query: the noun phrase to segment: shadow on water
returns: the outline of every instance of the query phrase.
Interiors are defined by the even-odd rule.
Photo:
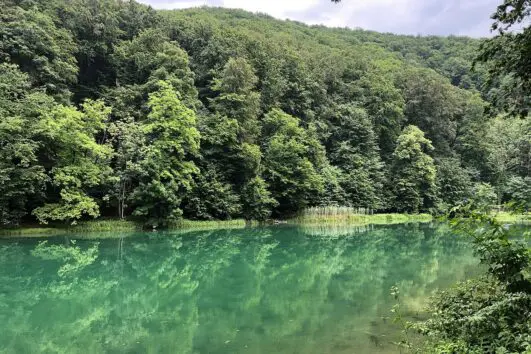
[[[476,274],[478,267],[466,242],[451,235],[445,225],[412,225],[357,227],[300,227],[286,226],[222,230],[125,234],[115,239],[90,240],[73,235],[50,238],[46,241],[14,239],[0,241],[0,352],[16,353],[45,352],[96,353],[372,353],[396,352],[397,329],[388,317],[393,303],[389,295],[390,286],[398,285],[409,316],[421,316],[424,302],[436,289]]]

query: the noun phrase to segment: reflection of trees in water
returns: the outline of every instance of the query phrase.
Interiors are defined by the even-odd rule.
[[[462,277],[475,263],[463,243],[447,236],[447,231],[439,227],[413,226],[395,226],[353,231],[350,237],[331,237],[323,230],[319,232],[285,227],[182,233],[148,234],[141,238],[101,241],[94,256],[95,241],[80,241],[69,247],[51,243],[29,248],[27,244],[11,244],[0,247],[0,281],[6,285],[0,295],[0,349],[9,352],[169,352],[173,353],[200,352],[218,353],[255,352],[347,352],[368,350],[389,342],[383,335],[391,330],[380,318],[387,316],[390,305],[389,288],[397,282],[413,311],[439,284],[446,285]]]

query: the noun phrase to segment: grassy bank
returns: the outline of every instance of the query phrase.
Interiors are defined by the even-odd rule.
[[[119,233],[140,231],[144,230],[141,224],[133,221],[120,220],[114,219],[105,219],[82,222],[75,225],[53,225],[44,227],[37,225],[26,225],[16,228],[12,228],[0,229],[0,238],[5,237],[44,237],[67,234],[88,233],[107,233],[104,238],[108,238],[111,233]],[[427,222],[432,220],[432,216],[425,214],[416,215],[396,214],[383,214],[365,215],[344,214],[340,215],[306,215],[294,219],[288,220],[288,224],[322,224],[323,226],[335,224],[363,225],[376,224],[391,224],[413,222]],[[214,220],[209,221],[189,220],[184,219],[179,222],[170,225],[167,230],[178,230],[182,229],[191,230],[208,230],[234,228],[241,228],[259,224],[255,222],[247,222],[242,219],[228,220],[224,221]]]
[[[142,224],[132,221],[113,219],[107,219],[103,220],[96,220],[83,222],[75,225],[56,225],[45,227],[34,225],[24,225],[20,227],[0,229],[0,238],[5,237],[45,237],[55,235],[59,235],[76,233],[113,232],[120,232],[118,233],[141,231],[143,230]],[[174,224],[170,225],[169,230],[176,229],[192,229],[196,230],[230,228],[241,228],[247,226],[245,220],[239,219],[234,220],[220,221],[206,221],[184,220]]]
[[[498,222],[505,223],[520,223],[518,224],[525,223],[531,223],[531,213],[523,214],[513,214],[506,212],[499,212],[495,214],[495,218]]]
[[[0,229],[0,237],[41,237],[74,233],[105,232],[129,232],[138,231],[142,229],[140,224],[130,221],[114,219],[108,219],[104,220],[97,220],[82,222],[75,225],[53,225],[45,227],[33,225],[22,225],[21,227]]]
[[[359,214],[342,212],[334,214],[328,213],[308,213],[306,212],[295,218],[288,221],[289,223],[300,224],[339,224],[364,225],[377,224],[375,225],[396,224],[414,222],[429,222],[433,220],[432,216],[428,214]]]
[[[170,224],[169,230],[180,229],[206,230],[229,228],[242,228],[253,224],[254,223],[249,223],[242,219],[226,220],[223,221],[219,220],[209,220],[205,221],[199,220],[188,220],[184,219],[179,222],[171,225]]]
[[[319,225],[325,227],[337,225],[361,226],[368,225],[385,225],[418,222],[429,222],[433,220],[432,216],[428,214],[370,214],[368,209],[338,208],[312,208],[311,210],[307,210],[298,217],[287,220],[287,224],[306,225]],[[0,229],[0,237],[43,237],[66,234],[78,233],[120,233],[142,231],[142,224],[132,221],[109,219],[82,222],[76,225],[54,225],[45,227],[37,225],[26,225],[16,228]],[[255,222],[247,222],[241,219],[223,221],[215,220],[208,221],[188,220],[184,219],[179,222],[171,225],[168,230],[178,230],[183,229],[196,231],[235,228],[241,228],[258,224]],[[517,215],[502,212],[496,214],[496,218],[499,222],[508,223],[531,223],[531,214]],[[108,234],[105,238],[113,236]]]
[[[356,225],[376,225],[395,224],[415,222],[430,222],[434,218],[429,214],[402,214],[398,213],[376,214],[372,210],[365,208],[326,206],[328,207],[314,207],[303,210],[298,217],[288,220],[289,223],[306,225],[311,224],[328,224],[333,225],[337,224]],[[523,214],[514,214],[506,212],[497,212],[493,214],[497,221],[504,223],[518,224],[531,222],[531,213]]]
[[[42,237],[55,235],[65,233],[63,229],[48,227],[21,226],[16,228],[0,228],[0,238],[7,237]]]

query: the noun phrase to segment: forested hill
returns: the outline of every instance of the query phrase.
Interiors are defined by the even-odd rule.
[[[238,10],[205,8],[176,11],[157,11],[132,1],[102,0],[9,0],[0,10],[0,223],[8,225],[30,220],[67,222],[100,216],[135,217],[149,224],[165,224],[182,216],[194,219],[224,219],[238,217],[261,220],[292,215],[309,206],[341,205],[402,212],[440,211],[478,191],[493,203],[527,192],[531,167],[529,119],[504,118],[503,109],[508,99],[498,93],[504,82],[487,82],[487,68],[480,66],[470,70],[481,40],[459,37],[413,37],[354,30],[313,27]]]
[[[194,8],[181,11],[163,11],[164,17],[177,27],[182,27],[183,23],[192,18],[196,20],[196,30],[205,25],[219,33],[231,33],[235,40],[239,38],[245,42],[259,42],[267,46],[266,42],[274,48],[286,49],[328,56],[332,53],[325,54],[322,52],[335,51],[360,51],[364,45],[381,48],[388,52],[396,53],[396,58],[412,65],[428,67],[449,78],[455,86],[466,88],[475,87],[481,91],[484,84],[485,72],[481,67],[472,73],[471,69],[472,63],[477,56],[481,40],[468,37],[414,36],[381,33],[359,29],[354,30],[345,28],[330,28],[323,26],[309,26],[299,22],[278,20],[266,14],[255,14],[242,10],[218,8]],[[238,44],[232,44],[231,48],[239,47]]]

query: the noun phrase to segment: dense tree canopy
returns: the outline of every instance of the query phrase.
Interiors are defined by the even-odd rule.
[[[493,15],[494,22],[492,26],[492,31],[497,31],[498,35],[482,43],[481,48],[481,54],[478,59],[483,62],[487,62],[493,80],[501,81],[504,90],[495,93],[494,99],[499,106],[525,118],[531,111],[531,27],[528,22],[531,11],[531,0],[504,0]]]
[[[7,1],[0,12],[0,223],[11,226],[22,221],[67,222],[98,216],[138,218],[151,225],[163,225],[183,217],[195,219],[226,219],[238,217],[261,220],[292,215],[311,205],[338,205],[407,212],[439,211],[468,197],[478,182],[492,184],[499,202],[518,196],[525,205],[525,185],[530,173],[530,124],[525,109],[528,64],[515,62],[489,48],[505,41],[519,46],[529,31],[507,33],[507,27],[519,22],[529,9],[527,1],[515,13],[508,0],[495,16],[503,35],[488,41],[460,37],[406,36],[307,25],[238,10],[199,8],[177,11],[157,11],[133,1],[104,0],[44,1]],[[480,45],[488,62],[472,64]],[[524,119],[515,120],[506,116],[517,108]],[[523,60],[530,57],[506,47]],[[511,88],[520,90],[521,96],[508,94]],[[492,77],[493,68],[502,74]]]

